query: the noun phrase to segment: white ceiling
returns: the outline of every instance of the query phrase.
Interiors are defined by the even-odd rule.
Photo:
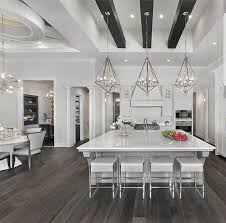
[[[22,52],[55,52],[64,55],[63,51],[67,53],[69,57],[86,58],[96,57],[101,58],[105,57],[106,44],[105,40],[106,32],[106,25],[97,6],[95,0],[67,0],[49,1],[46,4],[46,0],[25,0],[31,7],[35,11],[52,25],[57,30],[46,28],[46,37],[51,37],[38,42],[8,44],[8,51],[17,53]],[[142,38],[140,14],[140,0],[114,0],[115,5],[127,42],[127,49],[118,49],[115,45],[111,38],[112,43],[110,49],[110,56],[114,65],[133,65],[137,66],[142,65],[145,56],[145,52],[142,46]],[[176,66],[181,65],[183,58],[183,52],[184,44],[181,39],[176,49],[168,49],[166,44],[173,21],[179,0],[154,0],[153,28],[153,46],[150,52],[151,59],[154,65],[167,66]],[[219,23],[205,34],[205,38],[197,45],[196,49],[191,48],[191,53],[189,56],[193,65],[198,66],[207,66],[215,60],[222,56],[222,24]],[[197,0],[197,1],[192,13],[192,17],[189,21],[188,25],[190,29],[191,41],[192,46],[192,32],[207,6],[210,0]],[[97,47],[92,49],[93,54],[88,54],[92,46]],[[131,19],[129,14],[134,14],[135,18]],[[160,14],[164,15],[163,19],[158,18]],[[212,46],[212,42],[217,42],[216,46]],[[124,62],[125,58],[129,62]],[[166,61],[170,58],[170,62]],[[101,42],[102,46],[99,45]]]

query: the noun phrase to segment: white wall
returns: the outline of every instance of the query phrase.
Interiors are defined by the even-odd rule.
[[[226,117],[225,119],[226,111],[226,98],[224,92],[225,94],[226,90],[225,87],[223,83],[224,77],[223,66],[220,66],[214,70],[215,76],[215,109],[216,113],[215,114],[215,139],[216,153],[222,155],[226,157]]]
[[[70,88],[74,86],[89,86],[92,90],[91,89],[94,98],[93,101],[93,111],[91,119],[93,125],[91,131],[92,137],[96,136],[96,132],[102,132],[99,125],[96,125],[96,109],[98,110],[100,108],[94,106],[95,100],[97,100],[96,95],[96,86],[94,85],[95,77],[95,60],[81,60],[70,58],[36,58],[27,58],[23,56],[18,56],[18,58],[10,60],[7,65],[7,71],[14,75],[17,78],[23,80],[54,80],[55,85],[54,93],[55,91],[55,109],[54,113],[55,117],[55,146],[60,147],[67,146],[71,146],[70,141],[70,127],[68,127],[68,122],[70,118],[67,114],[70,113],[70,107],[68,107],[68,94],[70,96]],[[1,107],[5,108],[5,111],[11,110],[13,114],[1,116],[3,121],[8,125],[17,126],[17,99],[12,104],[12,100],[1,99]],[[1,111],[2,114],[2,108]]]
[[[0,123],[6,127],[9,127],[18,128],[18,121],[17,117],[18,111],[18,98],[17,94],[7,95],[5,94],[1,95],[0,93]]]

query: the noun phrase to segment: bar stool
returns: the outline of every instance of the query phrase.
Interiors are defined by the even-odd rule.
[[[150,200],[152,196],[152,189],[160,189],[169,188],[173,198],[174,198],[174,162],[173,158],[167,157],[151,157],[150,160]],[[169,186],[152,186],[152,181],[155,180],[168,180]],[[168,174],[167,176],[152,176],[153,173],[160,174],[165,174],[169,173]]]
[[[193,188],[197,190],[197,191],[204,200],[205,189],[204,186],[204,179],[203,162],[196,157],[177,157],[176,160],[177,167],[176,174],[176,190],[178,194],[180,199],[182,198],[182,189],[185,188]],[[183,187],[182,184],[184,180],[194,180],[194,187]],[[201,174],[202,180],[202,186],[197,186],[197,182],[198,176],[197,178],[197,173]],[[182,173],[194,173],[194,177],[188,177],[182,176]],[[179,188],[179,193],[178,190],[178,177],[179,179],[179,183],[180,187]],[[202,195],[201,193],[199,189],[202,189]],[[179,173],[179,178],[178,175],[178,171]]]
[[[98,188],[111,188],[112,190],[112,196],[114,199],[118,188],[118,178],[119,174],[118,161],[118,157],[97,157],[89,163],[89,198],[91,198],[95,193]],[[112,181],[112,185],[110,186],[99,186],[99,180],[110,180]],[[95,189],[94,193],[92,195],[92,189]],[[105,177],[104,177],[103,174],[107,174],[109,175]],[[95,181],[95,186],[93,186],[93,181]],[[99,175],[101,172],[102,176],[100,177]],[[117,183],[117,185],[115,188],[115,183]],[[110,175],[111,173],[111,176],[108,176]],[[93,176],[94,174],[95,178]]]
[[[143,200],[145,197],[145,184],[144,158],[140,157],[125,157],[120,160],[120,173],[119,192],[119,196],[121,199],[122,193],[122,189],[134,188],[138,188],[143,190]],[[126,181],[128,180],[142,180],[142,186],[128,186]],[[135,173],[141,174],[141,176],[132,176],[132,174],[136,174]],[[122,185],[122,181],[124,181],[124,185]],[[130,176],[127,175],[130,174]]]

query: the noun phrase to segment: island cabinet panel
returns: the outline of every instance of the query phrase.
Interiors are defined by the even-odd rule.
[[[185,156],[196,156],[204,162],[210,151],[214,151],[215,147],[189,134],[188,134],[188,141],[181,141],[181,142],[170,139],[163,136],[161,130],[150,130],[147,132],[142,130],[138,130],[132,131],[126,136],[121,136],[120,131],[116,130],[114,131],[110,131],[78,147],[79,152],[82,152],[87,159],[88,163],[94,158],[99,156],[104,157],[112,156],[117,157],[120,159],[124,157],[143,157],[145,162],[145,168],[146,182],[149,182],[150,166],[150,158],[154,156],[168,156],[174,161],[176,157]],[[156,173],[160,175],[168,176],[167,173]],[[185,176],[191,176],[195,173],[186,173]]]

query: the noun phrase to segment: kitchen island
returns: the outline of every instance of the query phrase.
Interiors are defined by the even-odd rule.
[[[187,133],[188,137],[188,141],[175,141],[169,138],[165,138],[162,134],[160,130],[151,130],[146,133],[146,131],[131,131],[128,136],[121,136],[120,131],[116,130],[115,131],[111,131],[104,134],[78,147],[79,152],[82,152],[84,156],[89,161],[96,156],[116,156],[120,158],[127,156],[141,156],[145,158],[146,168],[145,168],[147,173],[146,176],[148,176],[149,166],[149,158],[153,156],[168,156],[174,158],[178,156],[196,156],[204,162],[207,157],[209,156],[209,152],[214,150],[215,147]]]

